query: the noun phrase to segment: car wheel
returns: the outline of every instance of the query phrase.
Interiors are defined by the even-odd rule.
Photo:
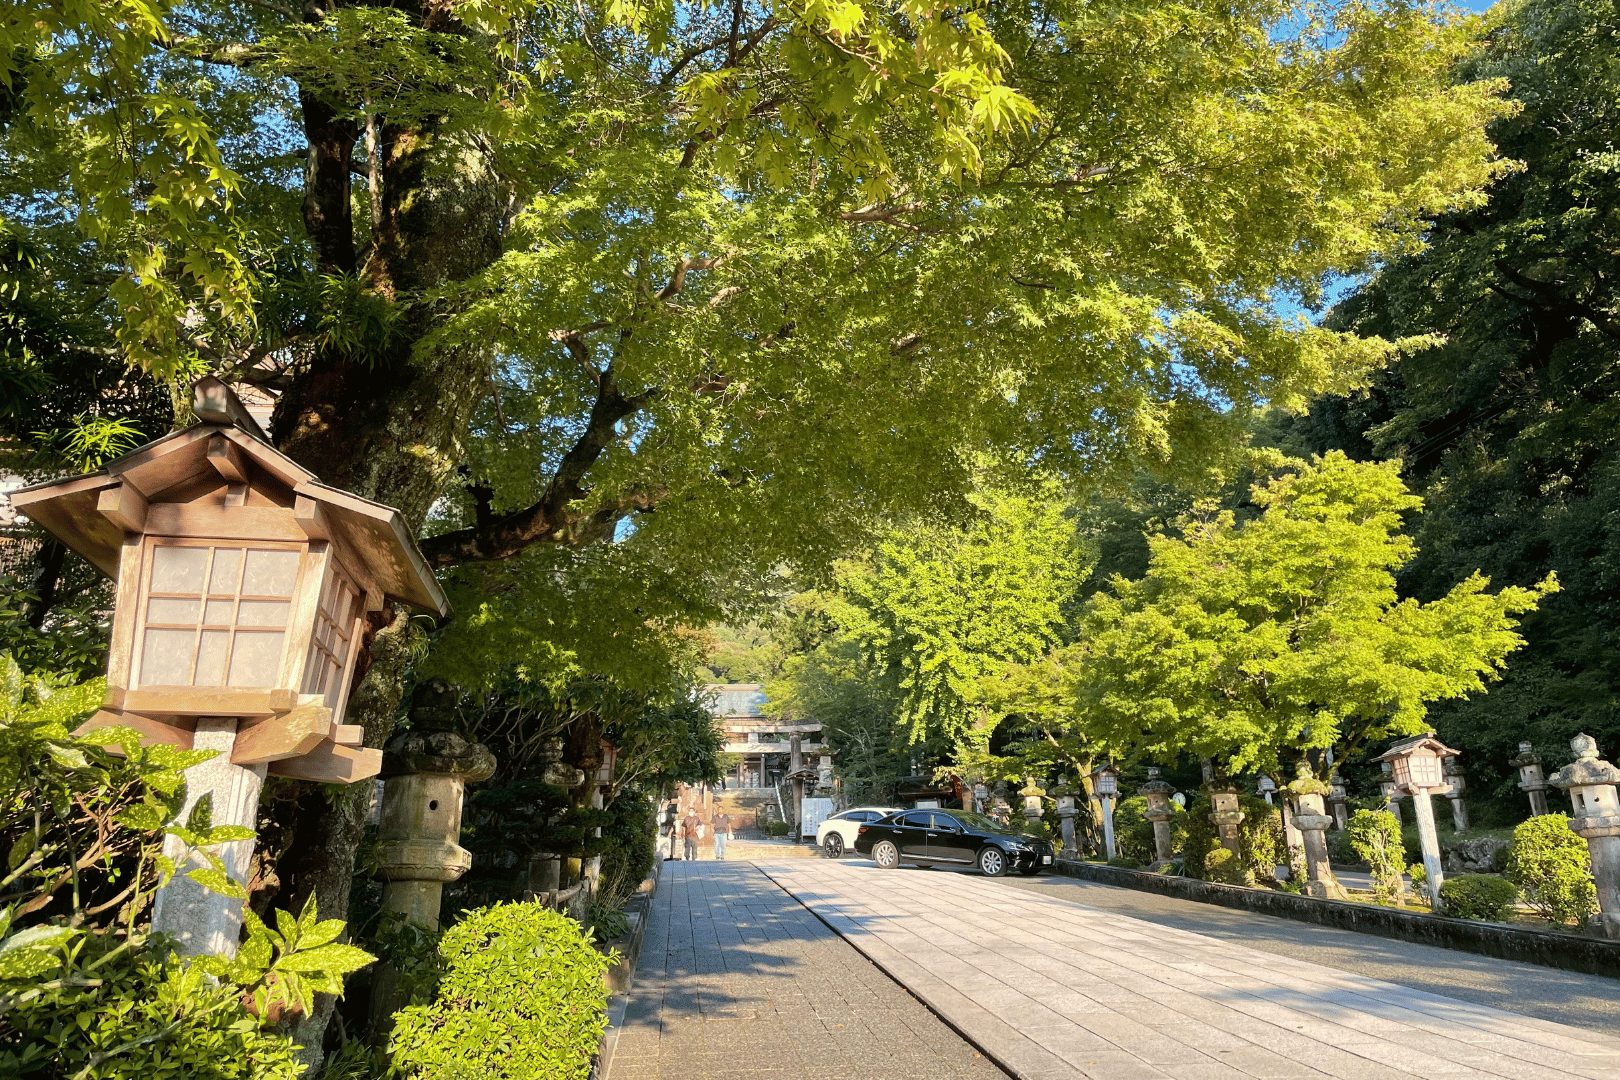
[[[990,846],[983,849],[980,854],[978,860],[979,867],[986,876],[997,877],[1005,875],[1009,867],[1009,861],[1003,850]]]
[[[899,856],[897,847],[891,841],[880,841],[873,847],[872,854],[873,861],[881,868],[888,869],[898,868],[899,863]]]
[[[844,852],[844,843],[839,833],[833,832],[826,837],[823,846],[825,856],[830,859],[840,859]]]

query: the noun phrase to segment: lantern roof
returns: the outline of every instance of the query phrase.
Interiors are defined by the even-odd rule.
[[[1406,757],[1418,750],[1426,750],[1441,758],[1458,756],[1461,752],[1447,746],[1439,740],[1433,732],[1397,741],[1393,744],[1381,755],[1373,760],[1378,762],[1393,761],[1398,758]]]
[[[232,392],[211,375],[198,381],[193,394],[197,425],[158,438],[88,474],[25,487],[10,496],[14,507],[110,577],[116,577],[126,526],[118,503],[110,504],[101,497],[111,489],[131,488],[143,503],[206,481],[230,480],[253,487],[272,488],[298,503],[312,539],[331,539],[354,554],[379,592],[394,600],[444,616],[449,604],[402,515],[395,509],[319,482],[315,475],[270,445],[267,435]]]
[[[1577,755],[1576,760],[1556,771],[1549,779],[1550,784],[1561,789],[1597,785],[1609,785],[1620,784],[1620,768],[1599,757],[1597,741],[1590,736],[1583,733],[1571,740],[1570,745]]]

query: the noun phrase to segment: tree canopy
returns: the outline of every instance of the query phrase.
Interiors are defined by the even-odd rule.
[[[1417,553],[1403,525],[1422,504],[1403,484],[1394,463],[1358,463],[1335,451],[1310,463],[1280,461],[1251,494],[1261,513],[1242,522],[1229,510],[1189,517],[1178,536],[1153,537],[1148,571],[1138,580],[1119,578],[1089,602],[1068,666],[1074,677],[1077,722],[1085,732],[1118,752],[1167,757],[1179,753],[1219,760],[1232,771],[1276,771],[1286,755],[1334,749],[1343,757],[1374,739],[1423,731],[1429,704],[1482,691],[1521,644],[1517,621],[1557,586],[1551,577],[1533,588],[1509,586],[1490,593],[1488,580],[1476,572],[1427,603],[1398,596],[1396,575]]]

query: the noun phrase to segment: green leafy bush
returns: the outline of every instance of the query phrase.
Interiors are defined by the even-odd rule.
[[[603,942],[615,941],[628,935],[630,931],[630,922],[625,913],[617,906],[594,898],[588,907],[586,925],[594,931],[597,940]]]
[[[1244,863],[1253,877],[1268,884],[1276,883],[1276,867],[1289,862],[1281,811],[1260,797],[1244,795],[1239,801],[1245,817],[1238,828]]]
[[[1252,886],[1254,882],[1252,874],[1242,859],[1224,847],[1216,847],[1207,854],[1204,861],[1204,880],[1219,884]]]
[[[1407,870],[1408,875],[1413,885],[1420,889],[1426,888],[1428,879],[1426,870],[1422,862],[1415,862],[1410,865]]]
[[[1394,815],[1390,811],[1361,809],[1355,811],[1349,820],[1346,835],[1356,858],[1368,866],[1372,876],[1374,897],[1377,902],[1388,904],[1398,903],[1403,891],[1401,877],[1405,861],[1400,826]]]
[[[1207,857],[1218,844],[1215,827],[1210,818],[1212,807],[1207,793],[1200,789],[1189,800],[1185,810],[1186,829],[1182,849],[1185,876],[1197,878],[1205,878]]]
[[[1113,858],[1106,861],[1108,866],[1126,869],[1140,869],[1144,864],[1136,859],[1126,855],[1120,854]]]
[[[633,894],[650,872],[657,855],[657,838],[654,827],[657,809],[650,797],[637,791],[627,790],[618,793],[606,806],[609,823],[603,826],[600,850],[602,860],[597,893],[610,903],[619,904]]]
[[[1598,911],[1588,844],[1569,827],[1569,820],[1564,814],[1547,814],[1531,818],[1514,828],[1505,871],[1506,877],[1519,887],[1526,902],[1541,915],[1559,924],[1581,924]]]
[[[790,826],[785,822],[772,820],[765,822],[762,827],[766,835],[773,837],[783,837],[788,835],[790,831]]]
[[[1513,883],[1500,876],[1483,874],[1464,874],[1446,878],[1440,888],[1442,907],[1445,914],[1460,918],[1499,921],[1505,920],[1518,896],[1518,889]]]
[[[602,975],[617,958],[597,952],[582,926],[566,916],[535,903],[502,903],[474,911],[444,933],[439,947],[444,970],[431,1004],[411,1006],[396,1013],[389,1048],[396,1067],[403,1076],[431,1080],[479,1077],[494,1080],[586,1080],[605,1025],[607,994]]]
[[[175,835],[205,856],[206,865],[191,875],[207,888],[241,891],[223,875],[212,845],[253,835],[249,829],[211,827],[205,799],[182,827],[175,819],[184,797],[182,770],[211,753],[144,746],[130,729],[106,728],[83,740],[68,733],[102,698],[100,682],[65,688],[24,675],[10,658],[0,653],[0,845],[9,853],[7,874],[0,882],[0,1076],[225,1080],[236,1077],[275,1080],[299,1076],[291,1041],[262,1024],[280,1011],[309,1008],[314,991],[342,993],[344,975],[370,961],[369,954],[335,940],[344,929],[341,920],[318,921],[312,903],[298,919],[278,911],[275,931],[248,915],[249,938],[235,957],[178,958],[165,938],[148,936],[144,919],[152,895],[175,871],[160,849],[166,835]]]

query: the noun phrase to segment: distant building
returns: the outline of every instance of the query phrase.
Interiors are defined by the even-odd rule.
[[[824,751],[820,724],[813,721],[791,722],[767,718],[764,714],[766,697],[759,683],[708,684],[704,688],[711,702],[711,712],[725,733],[724,751],[739,756],[739,761],[727,776],[727,786],[747,788],[772,787],[786,778],[789,768],[792,735],[800,735],[801,751],[807,765],[815,766],[815,757]]]

